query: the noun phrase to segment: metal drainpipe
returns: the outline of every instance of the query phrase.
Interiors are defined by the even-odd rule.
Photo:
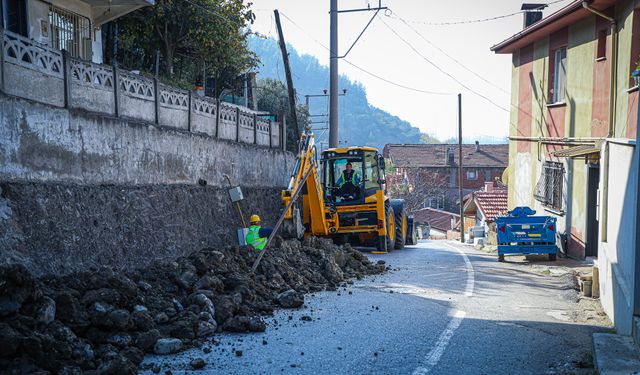
[[[612,43],[610,90],[609,121],[609,129],[607,139],[615,136],[615,113],[617,105],[617,75],[618,53],[618,28],[616,20],[595,9],[590,6],[588,1],[582,1],[583,8],[591,12],[597,16],[601,17],[609,21],[611,25]],[[608,204],[609,154],[609,144],[605,141],[604,158],[604,176],[603,185],[601,214],[601,238],[603,242],[607,242]]]

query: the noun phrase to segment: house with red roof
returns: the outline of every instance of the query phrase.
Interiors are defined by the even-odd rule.
[[[485,188],[481,190],[469,194],[464,206],[464,213],[466,217],[469,216],[475,217],[475,226],[480,226],[484,227],[486,232],[491,230],[491,224],[495,222],[495,217],[507,215],[508,207],[508,191],[506,187],[502,185],[496,186],[490,182],[485,184]]]
[[[405,199],[411,211],[423,208],[428,208],[459,213],[458,171],[460,166],[458,144],[388,144],[384,146],[383,154],[386,160],[392,167],[392,171],[387,173],[387,187],[393,196]],[[509,146],[505,144],[480,144],[477,140],[474,144],[462,144],[462,159],[463,177],[462,182],[463,194],[468,194],[483,187],[485,183],[501,179],[508,164]]]

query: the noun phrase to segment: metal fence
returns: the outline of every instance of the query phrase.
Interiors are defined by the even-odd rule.
[[[546,161],[543,166],[543,169],[540,177],[536,185],[534,196],[536,200],[540,202],[546,207],[559,211],[563,210],[563,196],[564,174],[564,164],[557,162]]]

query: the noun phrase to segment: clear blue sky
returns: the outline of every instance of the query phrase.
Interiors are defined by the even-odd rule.
[[[522,14],[487,22],[456,25],[429,25],[425,23],[452,22],[481,19],[510,14],[520,10],[521,2],[510,0],[449,0],[445,1],[425,0],[385,0],[382,5],[390,7],[393,13],[381,16],[382,20],[375,20],[347,58],[351,62],[375,74],[403,85],[429,91],[463,94],[463,124],[465,138],[481,136],[503,137],[508,135],[509,114],[498,106],[508,109],[510,105],[511,71],[511,55],[496,55],[488,48],[522,29]],[[340,62],[340,72],[365,86],[370,103],[408,121],[425,132],[443,139],[457,136],[457,99],[455,95],[433,95],[414,92],[388,84],[361,71],[345,62]],[[276,8],[306,31],[301,31],[283,16],[282,22],[286,40],[300,52],[316,56],[323,64],[328,65],[329,52],[313,40],[329,45],[329,0],[255,0],[253,6],[257,19],[252,28],[256,32],[277,37],[272,11]],[[374,12],[344,13],[340,15],[340,54],[344,53]],[[469,91],[426,61],[392,32],[382,21],[387,24],[425,57],[468,87],[492,100],[497,106],[490,103]],[[340,9],[376,6],[378,1],[352,0],[339,0]],[[439,48],[491,83],[486,82],[463,68],[441,52]],[[545,11],[545,16],[569,3],[565,0],[551,5]],[[422,37],[401,21],[398,17],[407,21]]]

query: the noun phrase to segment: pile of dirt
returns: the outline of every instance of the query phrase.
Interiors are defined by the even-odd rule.
[[[276,246],[270,249],[255,274],[251,274],[251,266],[258,252],[250,248],[205,249],[174,261],[126,273],[103,268],[61,277],[34,278],[23,265],[0,268],[0,372],[12,374],[40,373],[75,374],[85,373],[104,374],[134,374],[145,353],[168,354],[201,344],[217,331],[247,332],[265,330],[266,325],[261,316],[272,313],[275,308],[296,308],[304,304],[304,293],[334,289],[344,280],[384,272],[384,262],[373,265],[363,254],[347,245],[338,247],[328,240],[313,238],[303,241],[277,241]]]

